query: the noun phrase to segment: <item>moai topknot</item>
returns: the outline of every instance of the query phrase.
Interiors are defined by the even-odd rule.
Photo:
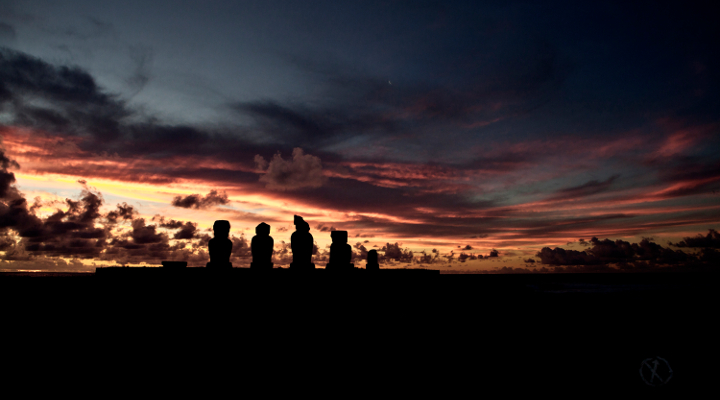
[[[216,220],[213,226],[214,234],[214,238],[209,241],[208,246],[210,257],[210,262],[206,263],[208,268],[219,269],[228,269],[233,267],[229,260],[232,250],[232,242],[229,238],[230,224],[228,220]]]
[[[271,226],[263,222],[256,227],[256,234],[252,239],[251,244],[252,258],[251,269],[273,269],[272,257],[274,244],[274,239],[269,235]]]
[[[332,243],[330,247],[330,257],[326,269],[333,270],[352,270],[355,266],[351,264],[352,258],[352,247],[347,243],[348,237],[347,231],[332,231],[331,233]]]
[[[308,223],[304,221],[302,217],[295,215],[294,218],[294,223],[296,227],[296,231],[291,236],[291,247],[293,254],[293,261],[290,265],[290,268],[298,270],[315,269],[315,266],[312,262],[312,257],[314,241],[312,235],[309,233],[310,227]]]

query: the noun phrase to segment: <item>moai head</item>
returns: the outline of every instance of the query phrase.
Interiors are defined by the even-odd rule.
[[[373,250],[368,251],[367,258],[367,263],[370,264],[377,264],[378,262],[378,255],[377,251],[373,249]]]
[[[296,227],[296,231],[303,232],[308,232],[310,231],[310,227],[308,223],[301,217],[295,214],[294,219],[294,223]]]
[[[213,226],[214,236],[217,238],[228,238],[230,229],[230,225],[229,221],[225,220],[216,220]]]
[[[331,236],[333,244],[346,244],[348,240],[348,235],[347,231],[337,231],[337,230],[331,232]]]
[[[256,227],[256,235],[261,236],[269,236],[271,226],[263,222]]]

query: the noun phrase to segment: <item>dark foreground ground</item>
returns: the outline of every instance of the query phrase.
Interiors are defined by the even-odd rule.
[[[3,303],[3,346],[14,358],[4,363],[29,372],[37,379],[68,373],[85,383],[102,383],[107,391],[121,392],[146,382],[159,383],[167,390],[207,397],[230,389],[238,393],[259,389],[268,396],[293,395],[346,397],[352,395],[408,397],[420,394],[440,398],[480,397],[501,389],[501,394],[568,394],[574,397],[599,393],[677,396],[708,391],[717,380],[717,274],[681,274],[415,275],[242,274],[170,274],[128,278],[70,274],[41,277],[7,273],[0,275],[0,296]]]

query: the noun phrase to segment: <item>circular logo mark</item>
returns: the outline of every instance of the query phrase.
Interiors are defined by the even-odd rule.
[[[667,360],[659,357],[645,359],[641,364],[640,371],[641,377],[646,384],[652,386],[661,386],[667,383],[671,379],[673,372]]]

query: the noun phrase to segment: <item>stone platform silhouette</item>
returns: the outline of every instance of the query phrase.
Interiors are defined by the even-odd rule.
[[[424,269],[393,269],[389,268],[376,270],[369,270],[357,268],[346,270],[309,269],[277,268],[266,269],[244,268],[236,268],[216,269],[197,267],[185,267],[180,263],[174,262],[160,267],[100,267],[96,268],[95,276],[101,277],[142,279],[167,276],[192,278],[193,277],[209,277],[221,275],[230,278],[240,278],[256,276],[270,276],[274,277],[293,276],[321,277],[328,276],[370,277],[374,276],[385,277],[412,277],[440,275],[440,270]]]

